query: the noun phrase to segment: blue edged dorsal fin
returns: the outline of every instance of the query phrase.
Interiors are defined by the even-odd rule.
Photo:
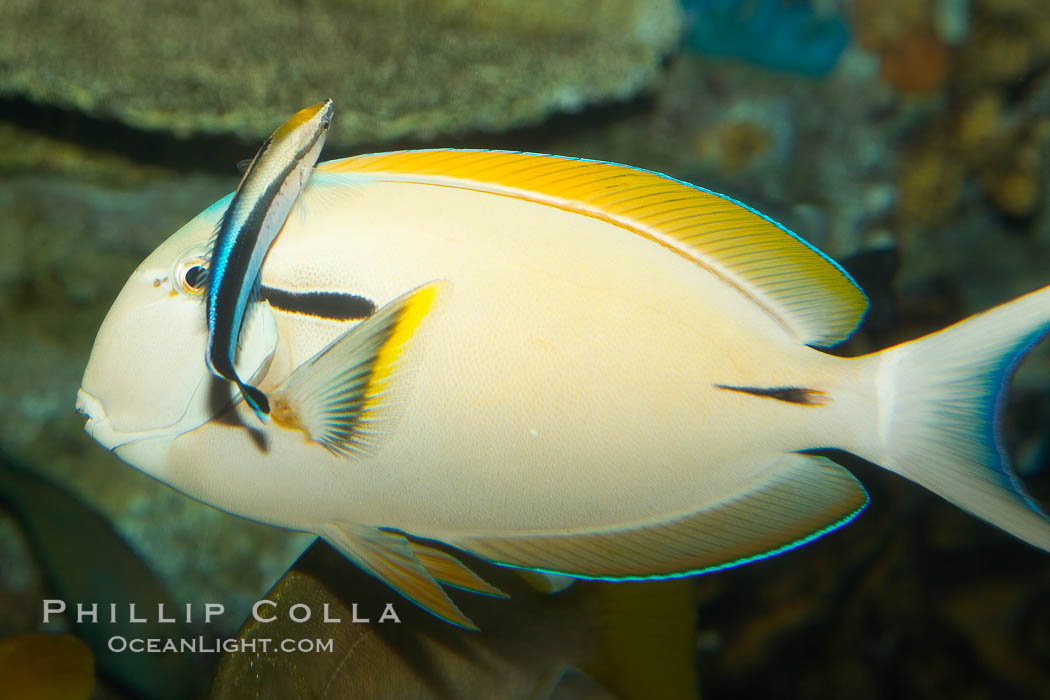
[[[733,199],[652,171],[599,161],[516,152],[442,149],[369,154],[317,165],[317,174],[344,175],[343,187],[354,188],[375,181],[438,185],[513,197],[607,221],[681,255],[749,298],[799,342],[820,347],[833,345],[847,338],[857,328],[867,309],[867,299],[855,282],[839,265],[781,225]]]

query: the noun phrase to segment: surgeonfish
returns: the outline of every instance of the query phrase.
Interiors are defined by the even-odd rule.
[[[323,147],[332,116],[333,102],[329,99],[298,112],[267,139],[248,166],[220,222],[207,254],[195,271],[184,278],[188,287],[206,286],[208,340],[206,356],[209,367],[214,374],[236,384],[247,402],[260,418],[269,412],[268,400],[262,392],[242,381],[233,365],[248,306],[259,297],[261,267],[266,256],[308,180]]]
[[[318,534],[350,559],[432,613],[461,626],[473,626],[439,584],[500,594],[431,539],[501,565],[586,579],[622,580],[677,577],[734,566],[796,548],[854,519],[869,499],[854,475],[813,449],[843,449],[897,473],[1035,546],[1050,551],[1050,522],[1011,471],[995,425],[1016,363],[1050,327],[1049,286],[930,335],[872,354],[846,359],[820,351],[847,339],[865,315],[867,298],[840,266],[782,226],[732,199],[660,174],[605,162],[499,151],[423,150],[365,155],[319,164],[262,269],[262,283],[289,295],[342,294],[364,297],[378,310],[364,321],[333,320],[261,303],[241,349],[243,372],[271,397],[273,420],[260,427],[236,395],[215,388],[202,358],[205,341],[199,300],[176,279],[223,214],[227,199],[208,208],[163,243],[135,270],[100,327],[77,400],[89,435],[130,464],[204,502],[245,517]]]

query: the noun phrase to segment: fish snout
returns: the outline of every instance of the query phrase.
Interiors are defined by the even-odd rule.
[[[87,417],[86,429],[91,426],[94,422],[105,418],[105,410],[100,401],[81,387],[78,389],[75,407],[77,412]]]
[[[76,407],[77,412],[86,416],[85,431],[88,435],[112,452],[119,443],[117,435],[113,430],[104,407],[100,400],[80,387],[77,392]]]

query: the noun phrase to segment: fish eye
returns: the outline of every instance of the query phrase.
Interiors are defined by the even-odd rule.
[[[205,268],[201,265],[194,265],[187,270],[186,273],[185,278],[187,286],[194,289],[202,289],[206,277]]]
[[[182,294],[197,295],[203,293],[207,280],[207,260],[200,256],[195,256],[181,262],[176,266],[174,278],[175,289]]]

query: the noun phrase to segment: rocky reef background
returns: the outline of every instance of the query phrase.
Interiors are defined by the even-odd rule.
[[[85,436],[72,404],[96,329],[130,271],[171,232],[237,184],[235,165],[295,109],[329,96],[336,101],[336,125],[324,158],[419,145],[508,148],[612,160],[655,170],[731,195],[782,222],[845,264],[873,299],[866,327],[837,353],[862,354],[940,327],[1050,282],[1050,4],[1036,0],[595,0],[577,3],[458,0],[325,0],[260,9],[232,2],[193,6],[111,0],[88,5],[26,0],[0,1],[0,452],[52,480],[110,521],[179,602],[225,601],[231,613],[216,634],[232,634],[251,604],[288,567],[310,539],[234,518],[192,501],[121,464]],[[856,522],[799,551],[697,580],[697,662],[704,694],[713,698],[759,693],[769,697],[1050,697],[1050,555],[1035,551],[879,468],[847,461],[872,493],[872,505]],[[1050,346],[1044,342],[1020,368],[1005,416],[1005,442],[1035,499],[1050,505]],[[39,603],[55,581],[12,509],[0,511],[0,637],[40,628]],[[124,698],[119,683],[102,680],[98,693]]]

